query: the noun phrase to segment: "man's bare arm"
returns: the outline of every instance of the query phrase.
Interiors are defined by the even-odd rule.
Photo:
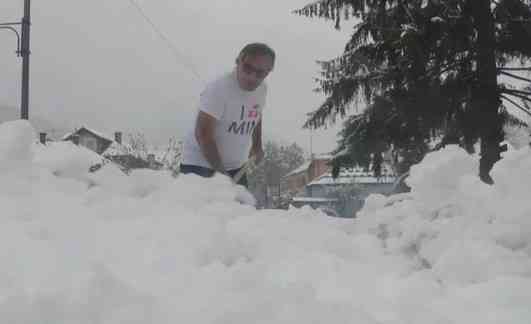
[[[260,120],[258,124],[254,130],[252,138],[252,146],[250,154],[252,156],[254,155],[256,159],[256,163],[260,163],[263,158],[264,152],[263,154],[262,139],[262,121]]]
[[[202,152],[206,159],[214,170],[221,173],[226,174],[226,169],[225,171],[214,136],[215,129],[216,125],[216,119],[204,112],[200,111],[197,118],[195,130],[195,135]]]

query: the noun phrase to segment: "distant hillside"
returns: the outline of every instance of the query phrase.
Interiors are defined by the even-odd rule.
[[[46,132],[49,138],[54,139],[58,139],[72,129],[67,126],[60,123],[57,123],[37,115],[30,115],[30,121],[33,126],[37,132]],[[20,118],[20,112],[18,108],[11,107],[3,105],[0,105],[0,123],[8,121],[17,120]]]

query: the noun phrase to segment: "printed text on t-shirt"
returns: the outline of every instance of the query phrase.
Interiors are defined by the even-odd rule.
[[[253,106],[253,108],[249,110],[246,117],[245,110],[245,106],[241,107],[240,121],[233,121],[230,125],[227,131],[231,133],[242,135],[247,135],[251,134],[254,130],[257,124],[257,120],[259,116],[259,111],[258,113],[259,104]]]

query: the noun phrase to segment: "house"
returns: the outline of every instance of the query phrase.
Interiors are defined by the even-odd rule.
[[[114,139],[102,133],[86,127],[82,127],[62,137],[64,141],[71,141],[78,145],[83,146],[93,151],[107,159],[119,165],[121,169],[126,172],[132,169],[147,168],[155,170],[161,170],[164,165],[160,162],[156,160],[154,154],[141,154],[135,151],[128,145],[122,143],[122,132],[114,132]]]
[[[373,172],[367,171],[360,167],[342,169],[337,178],[333,178],[330,172],[327,173],[319,177],[306,185],[305,190],[306,195],[310,197],[320,197],[325,195],[333,189],[341,188],[347,186],[356,186],[363,189],[363,192],[369,193],[379,193],[386,194],[391,193],[394,183],[397,177],[391,173],[390,168],[383,166],[382,175],[379,177],[374,177]]]
[[[362,208],[365,200],[371,194],[382,194],[387,195],[392,193],[393,187],[397,178],[392,172],[390,166],[382,165],[382,176],[376,177],[372,173],[360,167],[343,169],[340,173],[337,178],[333,178],[329,171],[305,185],[304,190],[299,196],[292,199],[292,205],[297,206],[304,205],[333,207],[341,217],[354,217],[356,212]]]
[[[307,161],[302,165],[298,168],[292,171],[285,175],[283,180],[286,185],[287,190],[290,191],[295,192],[304,187],[309,181],[308,169],[311,165],[311,161]]]
[[[81,127],[73,132],[65,135],[62,139],[64,141],[71,141],[77,145],[83,146],[101,155],[105,152],[114,141],[112,138],[104,134],[89,128],[85,127]],[[121,139],[121,133],[118,132],[115,136],[119,135]]]
[[[310,160],[306,162],[298,168],[292,171],[283,177],[283,181],[285,184],[287,192],[298,192],[302,190],[307,184],[330,170],[330,166],[328,164],[332,157],[331,155],[324,154],[322,155],[314,155]]]
[[[265,195],[266,197],[271,196],[271,205],[282,208],[288,208],[290,204],[293,204],[292,197],[303,191],[306,184],[307,184],[319,176],[327,172],[330,168],[328,162],[332,159],[332,155],[313,155],[311,159],[307,161],[297,168],[281,178],[279,183],[267,186]],[[298,204],[303,204],[303,202],[299,200]],[[267,206],[269,202],[266,200],[265,205]]]

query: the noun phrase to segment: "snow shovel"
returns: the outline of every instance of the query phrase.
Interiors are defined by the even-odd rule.
[[[254,163],[256,157],[252,156],[232,178],[233,182],[237,184],[246,173],[249,169],[252,163]]]

